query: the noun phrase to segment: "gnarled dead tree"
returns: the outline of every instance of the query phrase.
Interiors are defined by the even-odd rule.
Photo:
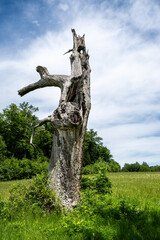
[[[46,67],[38,66],[36,71],[39,72],[41,79],[38,81],[23,88],[18,91],[19,95],[22,96],[36,89],[51,86],[59,87],[61,90],[61,95],[58,108],[53,113],[51,117],[43,119],[39,124],[35,126],[31,139],[31,143],[36,128],[42,125],[46,122],[51,122],[54,130],[53,143],[51,157],[49,167],[50,186],[60,199],[65,207],[70,208],[76,204],[80,197],[81,181],[81,175],[85,135],[87,123],[91,105],[90,100],[90,75],[89,56],[86,50],[84,35],[81,37],[77,35],[74,29],[72,29],[73,37],[73,48],[66,53],[72,52],[70,57],[71,67],[71,75],[50,75]]]

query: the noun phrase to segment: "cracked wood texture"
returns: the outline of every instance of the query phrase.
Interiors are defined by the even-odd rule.
[[[61,200],[64,207],[71,208],[80,200],[81,178],[83,155],[84,144],[86,128],[91,105],[90,100],[90,75],[89,56],[85,44],[85,36],[79,37],[76,33],[74,29],[72,29],[73,39],[73,48],[66,53],[72,52],[70,57],[71,67],[71,75],[50,75],[46,67],[38,66],[36,71],[39,72],[41,79],[38,81],[23,88],[18,91],[19,95],[22,96],[36,89],[51,86],[59,87],[61,90],[61,95],[58,108],[53,113],[50,118],[43,119],[34,129],[48,121],[50,121],[53,127],[54,132],[53,139],[53,143],[50,162],[48,171],[50,180],[50,186]]]

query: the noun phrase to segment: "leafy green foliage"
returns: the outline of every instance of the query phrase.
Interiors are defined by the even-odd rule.
[[[112,186],[110,181],[106,174],[106,172],[104,168],[101,168],[98,175],[95,175],[95,176],[91,178],[92,177],[83,176],[82,179],[82,189],[90,189],[96,193],[102,194],[106,194],[109,193],[109,195],[112,191],[111,190],[111,186]]]
[[[47,159],[43,157],[36,160],[23,159],[21,160],[15,159],[17,158],[6,159],[2,162],[1,160],[0,165],[0,181],[5,181],[17,179],[22,179],[26,178],[26,179],[30,178],[35,175],[40,173],[47,172],[48,167],[48,163]]]
[[[100,172],[101,168],[105,169],[106,173],[108,171],[110,171],[110,167],[109,164],[103,161],[101,161],[97,162],[99,161],[96,162],[93,164],[88,165],[82,168],[82,174],[86,175],[91,174],[98,174]]]
[[[57,210],[60,209],[60,202],[56,197],[55,193],[49,188],[48,177],[46,173],[42,173],[33,178],[33,181],[27,186],[21,184],[17,184],[11,188],[10,193],[9,203],[15,208],[22,208],[26,206],[24,205],[29,205],[33,207],[37,206],[42,207],[42,209],[49,211],[54,208],[56,207]]]
[[[101,145],[102,145],[102,138],[101,138],[97,136],[97,132],[94,132],[92,128],[90,131],[86,131],[85,144],[84,155],[83,162],[83,166],[84,166],[95,163],[98,159],[99,155],[99,151],[98,146]]]
[[[153,167],[149,167],[147,163],[145,162],[144,162],[141,164],[140,164],[137,162],[135,163],[130,164],[126,163],[122,169],[123,172],[143,172],[156,171],[160,171],[160,167],[158,166]]]
[[[90,165],[91,167],[88,167],[88,169],[91,168],[95,170],[94,174],[95,173],[98,166],[96,163],[101,162],[101,165],[103,161],[104,162],[106,163],[106,167],[108,171],[115,171],[115,172],[120,170],[120,166],[117,162],[113,160],[113,156],[111,155],[110,150],[106,147],[104,147],[102,142],[102,138],[98,136],[97,132],[92,129],[88,130],[90,131],[86,131],[85,145],[84,150],[83,167]],[[94,164],[93,168],[91,165]],[[103,165],[105,165],[104,163]]]
[[[28,103],[23,102],[17,106],[13,103],[3,110],[3,113],[0,114],[0,137],[0,144],[3,140],[3,148],[2,150],[6,157],[14,157],[19,159],[26,158],[32,159],[33,158],[37,158],[37,156],[43,156],[50,157],[50,155],[52,144],[53,132],[51,127],[48,123],[44,126],[46,127],[42,127],[36,132],[34,140],[36,146],[35,150],[30,144],[30,138],[34,127],[39,121],[37,117],[33,114],[39,109],[34,107]]]
[[[0,134],[0,161],[4,159],[6,154],[7,154],[7,147],[4,140],[3,139],[3,138]]]
[[[48,158],[50,158],[52,148],[53,136],[53,131],[52,127],[50,123],[46,123],[46,124],[37,130],[33,140],[33,142],[37,150],[37,152],[40,156],[44,156],[43,155],[47,157]]]
[[[160,172],[160,166],[158,165],[154,166],[151,166],[150,168],[151,172]]]
[[[7,108],[4,109],[2,114],[0,114],[0,134],[2,135],[5,142],[7,146],[7,156],[9,157],[13,156],[17,158],[22,159],[23,157],[27,157],[31,158],[33,155],[33,150],[29,143],[29,141],[31,134],[33,126],[37,123],[38,119],[37,118],[33,113],[38,110],[38,109],[27,103],[23,102],[23,103],[18,106],[20,107],[18,107],[14,104],[12,104]]]
[[[95,181],[95,185],[96,189],[99,194],[101,193],[102,194],[111,193],[111,183],[105,172],[105,169],[101,169],[100,173],[99,174],[96,178]]]
[[[112,157],[109,150],[105,147],[103,146],[102,142],[102,138],[97,135],[97,132],[92,129],[88,131],[86,131],[85,143],[84,156],[83,162],[83,166],[89,165],[95,163],[99,158],[100,157],[105,161],[109,161]]]
[[[143,162],[140,167],[140,172],[149,172],[150,170],[150,168],[146,162]]]
[[[129,164],[127,162],[122,169],[122,171],[136,172],[138,172],[140,169],[140,164],[137,162],[133,164]]]
[[[83,166],[82,172],[84,175],[91,174],[97,174],[101,169],[101,168],[105,169],[106,172],[118,172],[120,171],[120,167],[118,163],[116,161],[112,160],[109,161],[111,162],[106,162],[100,159],[98,160],[100,161],[98,161],[93,164],[88,165],[84,167]]]

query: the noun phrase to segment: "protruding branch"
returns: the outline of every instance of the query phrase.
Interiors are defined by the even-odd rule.
[[[32,134],[30,140],[30,144],[34,147],[35,147],[33,143],[33,136],[34,138],[36,128],[37,128],[41,126],[47,122],[51,122],[52,118],[53,117],[47,117],[49,118],[45,118],[39,122],[40,123],[34,126]]]
[[[63,54],[64,55],[71,52],[72,50],[73,52],[73,49],[69,49],[68,51]]]
[[[19,90],[18,93],[21,97],[29,92],[39,88],[42,88],[48,86],[53,86],[62,88],[65,81],[69,79],[69,76],[65,75],[50,75],[47,69],[47,68],[40,66],[39,65],[36,69],[39,73],[41,77],[41,79],[40,80],[25,87]]]

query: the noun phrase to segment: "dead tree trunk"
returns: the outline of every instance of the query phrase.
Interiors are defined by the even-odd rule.
[[[52,124],[54,131],[52,151],[49,167],[50,187],[55,191],[65,207],[70,208],[76,204],[80,197],[81,181],[81,175],[84,143],[86,128],[91,105],[90,100],[90,75],[89,56],[86,50],[84,35],[81,37],[77,35],[74,29],[72,29],[73,37],[73,48],[66,53],[73,51],[70,57],[71,67],[71,75],[50,75],[46,67],[38,66],[37,70],[42,78],[37,82],[27,86],[18,91],[19,95],[22,96],[33,90],[49,86],[55,86],[61,88],[61,95],[58,108],[55,110],[50,118],[43,119],[39,124],[34,127],[34,131],[38,127],[48,121]],[[33,136],[34,132],[31,138],[31,143]]]

